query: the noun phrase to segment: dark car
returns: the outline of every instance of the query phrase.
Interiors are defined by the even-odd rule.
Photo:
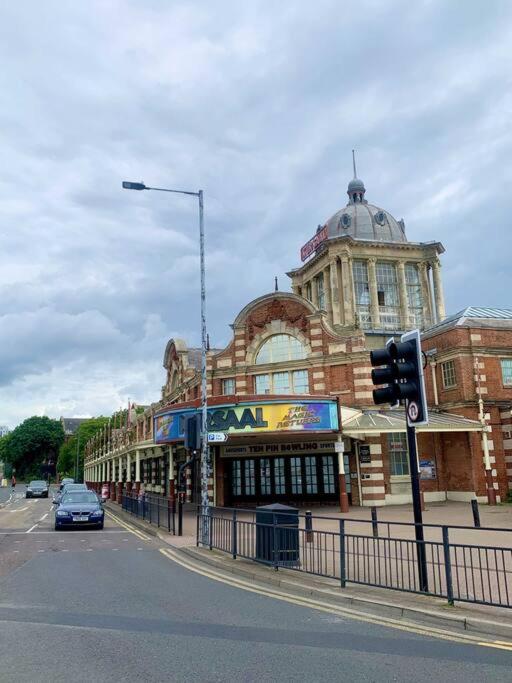
[[[72,484],[74,483],[74,479],[72,478],[63,478],[61,482],[60,481],[59,491],[62,491],[64,487],[68,484]]]
[[[27,486],[26,491],[26,498],[39,497],[43,497],[48,498],[49,492],[48,485],[46,481],[42,480],[35,480],[30,482]]]
[[[67,483],[62,486],[60,491],[55,494],[53,498],[53,503],[58,505],[64,493],[74,491],[87,491],[88,489],[86,484],[82,483],[78,483],[70,482],[72,483]]]
[[[98,498],[94,492],[85,490],[85,491],[64,492],[60,502],[55,512],[55,530],[66,528],[79,527],[88,527],[93,526],[103,530],[104,522],[104,511]]]

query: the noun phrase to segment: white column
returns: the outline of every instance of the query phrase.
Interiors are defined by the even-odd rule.
[[[378,297],[376,270],[376,259],[371,257],[368,261],[368,272],[370,296],[370,303],[371,325],[372,329],[378,329],[380,326],[380,321]]]
[[[127,482],[131,482],[131,455],[132,454],[128,453],[126,459],[127,480]]]
[[[441,265],[439,259],[436,259],[432,265],[433,274],[434,294],[436,311],[437,321],[439,322],[443,320],[446,316],[443,290],[442,286],[441,271],[440,273]]]
[[[332,317],[332,321],[333,325],[341,324],[340,303],[341,298],[340,295],[340,286],[337,267],[337,260],[335,259],[330,262],[330,283],[331,295]]]
[[[406,330],[409,329],[409,309],[407,293],[407,287],[405,273],[405,263],[402,261],[398,261],[398,277],[399,295],[401,314],[402,328]]]
[[[111,463],[110,469],[111,481],[113,483],[115,483],[115,460],[113,459],[112,458]]]
[[[122,481],[122,458],[121,455],[118,459],[118,466],[119,470],[118,475],[118,482],[121,483]]]
[[[311,292],[312,302],[315,307],[318,307],[318,292],[317,285],[318,287],[317,278],[315,277],[311,279]]]
[[[425,312],[424,317],[424,327],[427,328],[434,324],[435,318],[433,314],[431,293],[429,280],[428,265],[426,262],[420,262],[419,268],[421,287],[423,307]]]
[[[355,315],[353,302],[354,298],[352,285],[351,268],[351,262],[347,253],[341,256],[341,289],[342,293],[341,298],[341,303],[343,315],[343,324],[350,327],[354,325],[355,321]]]
[[[324,308],[328,314],[328,318],[332,321],[331,293],[330,284],[329,269],[326,267],[322,272],[323,277],[324,297]]]
[[[140,475],[140,450],[136,450],[135,471],[135,482],[139,484],[141,480]]]

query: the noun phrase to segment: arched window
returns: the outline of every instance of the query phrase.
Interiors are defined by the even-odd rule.
[[[307,355],[306,348],[293,336],[286,334],[278,334],[272,336],[263,343],[258,352],[256,358],[256,364],[276,363],[285,361],[305,359]]]

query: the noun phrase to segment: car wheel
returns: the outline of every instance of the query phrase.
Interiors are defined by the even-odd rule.
[[[59,531],[60,530],[60,526],[56,524],[54,526],[54,530],[57,531]]]
[[[98,529],[101,530],[104,528],[104,524],[103,522],[98,525]]]
[[[28,493],[27,495],[26,493],[25,498],[28,499],[29,497]]]

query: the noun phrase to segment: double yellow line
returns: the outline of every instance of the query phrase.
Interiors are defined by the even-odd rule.
[[[116,516],[109,509],[104,512],[114,521],[119,525],[140,539],[145,541],[149,541],[150,537],[141,531],[133,527]]]
[[[212,570],[200,567],[169,549],[159,548],[160,553],[172,561],[185,568],[198,574],[225,584],[267,597],[271,597],[288,603],[311,608],[326,613],[350,618],[359,621],[392,628],[429,637],[433,637],[444,640],[505,650],[512,652],[512,642],[504,641],[482,641],[477,637],[469,635],[461,635],[448,631],[431,627],[422,627],[410,622],[405,622],[389,618],[364,615],[357,611],[339,606],[328,605],[306,597],[290,595],[277,590],[256,585],[237,578],[220,574]]]

